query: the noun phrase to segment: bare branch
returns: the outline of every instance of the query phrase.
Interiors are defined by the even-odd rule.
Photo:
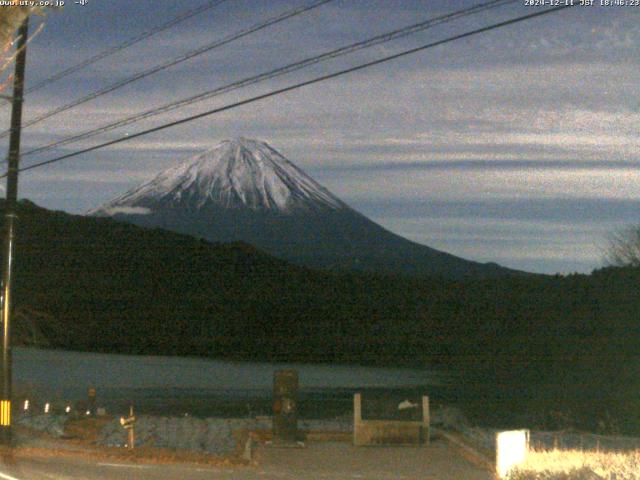
[[[611,266],[629,266],[640,267],[640,225],[621,230],[615,233],[610,236],[607,250],[605,256],[606,262]]]

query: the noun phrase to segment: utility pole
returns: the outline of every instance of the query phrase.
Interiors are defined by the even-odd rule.
[[[10,320],[12,308],[12,270],[17,198],[18,176],[20,153],[20,141],[25,68],[26,62],[26,50],[28,31],[28,16],[19,28],[13,90],[10,138],[9,148],[4,223],[4,245],[2,261],[2,312],[1,316],[2,324],[1,368],[0,415],[0,445],[10,446],[12,438],[11,404],[12,392],[12,355],[10,337]]]

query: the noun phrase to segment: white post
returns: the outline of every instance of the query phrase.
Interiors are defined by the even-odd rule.
[[[521,464],[525,461],[529,447],[529,430],[515,430],[511,431],[498,432],[496,435],[496,472],[500,478],[505,478],[513,468]]]
[[[424,445],[427,446],[429,445],[430,438],[430,417],[429,400],[429,396],[422,396],[422,407],[424,432],[425,436],[424,441]]]
[[[362,418],[361,409],[361,394],[357,392],[354,396],[354,415],[353,438],[353,445],[359,445],[358,438],[358,434],[361,427]]]

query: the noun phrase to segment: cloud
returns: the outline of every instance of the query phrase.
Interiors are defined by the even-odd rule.
[[[448,169],[426,170],[397,170],[390,172],[374,170],[367,172],[360,170],[351,172],[342,170],[333,177],[327,175],[322,180],[333,191],[346,199],[441,199],[445,200],[474,198],[497,199],[519,198],[526,199],[553,198],[580,198],[584,197],[618,199],[630,199],[637,198],[640,173],[636,167],[622,170],[586,169],[578,170],[569,168],[533,170],[495,169],[463,170]]]
[[[411,170],[524,170],[528,171],[545,170],[635,170],[640,168],[640,162],[602,160],[602,161],[568,159],[558,159],[556,155],[539,155],[531,154],[515,159],[511,156],[501,156],[489,158],[485,155],[466,153],[450,153],[446,154],[419,156],[414,160],[387,162],[365,163],[347,163],[322,167],[322,171],[357,171],[361,172]],[[437,160],[428,159],[431,156],[435,156]]]
[[[597,266],[602,257],[603,248],[606,244],[607,235],[621,226],[620,222],[607,222],[572,225],[566,222],[490,218],[482,215],[461,217],[457,216],[448,217],[446,211],[435,217],[424,216],[407,221],[393,216],[375,218],[379,223],[394,231],[402,230],[404,236],[418,242],[464,257],[487,262],[492,261],[515,268],[537,263],[533,270],[568,273],[574,271],[588,272]],[[541,264],[553,266],[540,269]]]
[[[108,207],[100,210],[108,215],[113,216],[117,214],[136,215],[147,215],[152,213],[152,210],[144,207],[134,207],[121,206],[117,207]]]
[[[245,106],[62,162],[21,176],[21,193],[37,198],[44,206],[83,212],[225,138],[241,135],[263,138],[351,204],[377,203],[371,214],[388,219],[398,233],[424,238],[437,224],[416,224],[390,206],[394,202],[499,202],[508,210],[514,200],[524,202],[517,214],[533,216],[532,232],[538,227],[543,238],[545,218],[536,209],[545,201],[544,215],[561,215],[571,230],[557,250],[581,262],[593,252],[578,242],[572,247],[570,235],[581,235],[576,228],[584,199],[621,202],[638,199],[640,97],[635,86],[640,59],[636,46],[640,41],[640,9],[576,8],[436,48],[390,63]],[[357,2],[334,2],[285,24],[142,81],[24,130],[23,149],[28,149],[327,50],[452,10],[451,1],[394,2],[371,0],[365,7]],[[274,0],[256,12],[231,2],[110,58],[66,81],[28,96],[25,121],[117,80],[292,7],[290,2]],[[29,81],[34,81],[95,53],[95,45],[112,46],[180,13],[178,2],[115,0],[49,16],[47,28],[30,47]],[[370,50],[162,115],[44,155],[23,157],[24,165],[116,138],[307,79],[531,10],[518,3]],[[457,216],[464,231],[442,230],[438,241],[459,242],[466,256],[499,260],[507,248],[492,246],[489,240],[512,239],[523,242],[509,256],[509,262],[533,262],[532,251],[547,268],[563,263],[560,257],[549,260],[536,246],[536,234],[523,238],[521,226],[505,224],[500,232],[479,231]],[[598,207],[588,221],[599,222],[611,214]],[[9,109],[1,110],[0,123],[8,124]],[[118,11],[119,23],[107,21]]]

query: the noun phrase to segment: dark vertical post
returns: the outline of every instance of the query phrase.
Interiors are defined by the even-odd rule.
[[[8,160],[7,183],[5,207],[3,265],[2,280],[2,325],[1,372],[2,378],[0,395],[0,443],[4,445],[11,445],[11,408],[12,386],[12,357],[10,337],[10,322],[12,302],[11,293],[14,233],[16,213],[20,144],[21,124],[26,56],[26,49],[28,30],[28,16],[19,29],[19,36],[15,68],[9,151]]]
[[[96,390],[93,386],[88,389],[88,397],[87,408],[86,413],[91,416],[94,417],[96,416]]]
[[[272,424],[274,444],[294,444],[298,439],[297,423],[298,411],[297,399],[298,387],[298,372],[295,370],[279,370],[274,373],[274,385],[273,424]]]

